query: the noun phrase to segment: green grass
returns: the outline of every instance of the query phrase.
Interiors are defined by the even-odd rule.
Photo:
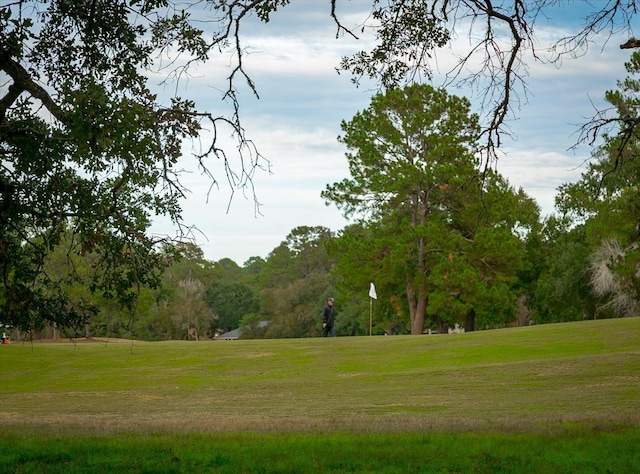
[[[640,430],[625,430],[621,433],[587,432],[578,430],[552,436],[537,434],[506,435],[497,433],[448,435],[444,434],[356,434],[352,433],[308,434],[219,433],[215,435],[191,433],[179,436],[164,433],[143,435],[121,434],[106,437],[64,438],[48,437],[37,439],[0,436],[4,452],[0,472],[84,473],[89,472],[220,472],[224,473],[297,472],[373,472],[404,473],[408,472],[505,473],[539,472],[552,473],[625,473],[640,472],[640,461],[637,455],[637,444],[640,440]]]
[[[0,347],[0,421],[0,452],[6,472],[198,472],[640,472],[635,454],[640,438],[640,317],[487,331],[460,335],[332,338],[255,341],[176,342],[17,343]]]

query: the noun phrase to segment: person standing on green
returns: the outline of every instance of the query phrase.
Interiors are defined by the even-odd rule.
[[[327,303],[323,310],[322,319],[322,336],[325,337],[330,336],[335,337],[336,335],[335,326],[334,328],[335,317],[334,298],[330,297],[327,301]]]

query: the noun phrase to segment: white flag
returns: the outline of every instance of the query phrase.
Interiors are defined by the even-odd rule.
[[[374,299],[377,299],[377,296],[374,284],[372,281],[370,284],[370,287],[369,296]]]

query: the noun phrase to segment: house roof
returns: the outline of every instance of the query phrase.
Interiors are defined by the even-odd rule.
[[[215,340],[221,339],[222,340],[234,340],[239,338],[242,334],[244,328],[239,328],[220,334]],[[258,325],[259,328],[262,328],[268,325],[271,321],[260,321]]]
[[[239,338],[242,332],[242,329],[238,328],[239,329],[234,329],[234,330],[223,333],[216,337],[216,339],[229,340],[234,340]]]

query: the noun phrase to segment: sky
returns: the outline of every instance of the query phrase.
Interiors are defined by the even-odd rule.
[[[255,194],[260,206],[257,214],[252,191],[231,190],[225,181],[223,168],[215,161],[207,163],[220,185],[212,188],[210,179],[199,171],[192,153],[196,148],[186,149],[180,165],[185,171],[181,182],[190,191],[182,202],[184,223],[193,229],[191,236],[211,261],[229,258],[242,266],[251,256],[266,258],[297,226],[323,226],[338,232],[349,223],[335,206],[326,206],[320,195],[327,185],[349,177],[345,147],[338,142],[341,121],[348,120],[369,105],[371,97],[377,92],[373,83],[365,82],[356,88],[349,74],[335,72],[341,57],[366,48],[372,37],[365,34],[358,40],[345,36],[336,39],[336,28],[329,14],[329,0],[295,0],[292,4],[274,14],[266,26],[250,17],[241,36],[248,51],[244,61],[246,70],[255,83],[259,99],[239,83],[241,116],[246,133],[269,163],[269,170],[257,172],[253,180]],[[592,151],[588,146],[573,147],[578,139],[578,128],[595,114],[595,107],[604,107],[603,95],[627,75],[624,66],[631,52],[618,49],[632,34],[625,31],[616,34],[606,42],[608,35],[601,35],[581,58],[563,61],[560,66],[528,59],[527,95],[520,94],[514,117],[507,124],[511,133],[504,138],[496,168],[516,189],[521,188],[540,205],[543,215],[552,214],[557,186],[578,180]],[[194,98],[200,110],[225,111],[221,98],[229,68],[229,56],[220,55],[171,86],[177,94]],[[566,8],[536,22],[537,53],[544,58],[551,43],[571,30],[583,18],[576,9]],[[337,12],[345,26],[356,26],[366,18],[372,0],[354,0],[340,3]],[[455,51],[468,45],[469,39],[462,34],[451,47],[439,52],[434,86],[455,58]],[[165,218],[158,218],[151,229],[155,234],[175,236],[177,232]],[[472,104],[480,104],[475,90],[460,88],[449,92],[470,98]]]

